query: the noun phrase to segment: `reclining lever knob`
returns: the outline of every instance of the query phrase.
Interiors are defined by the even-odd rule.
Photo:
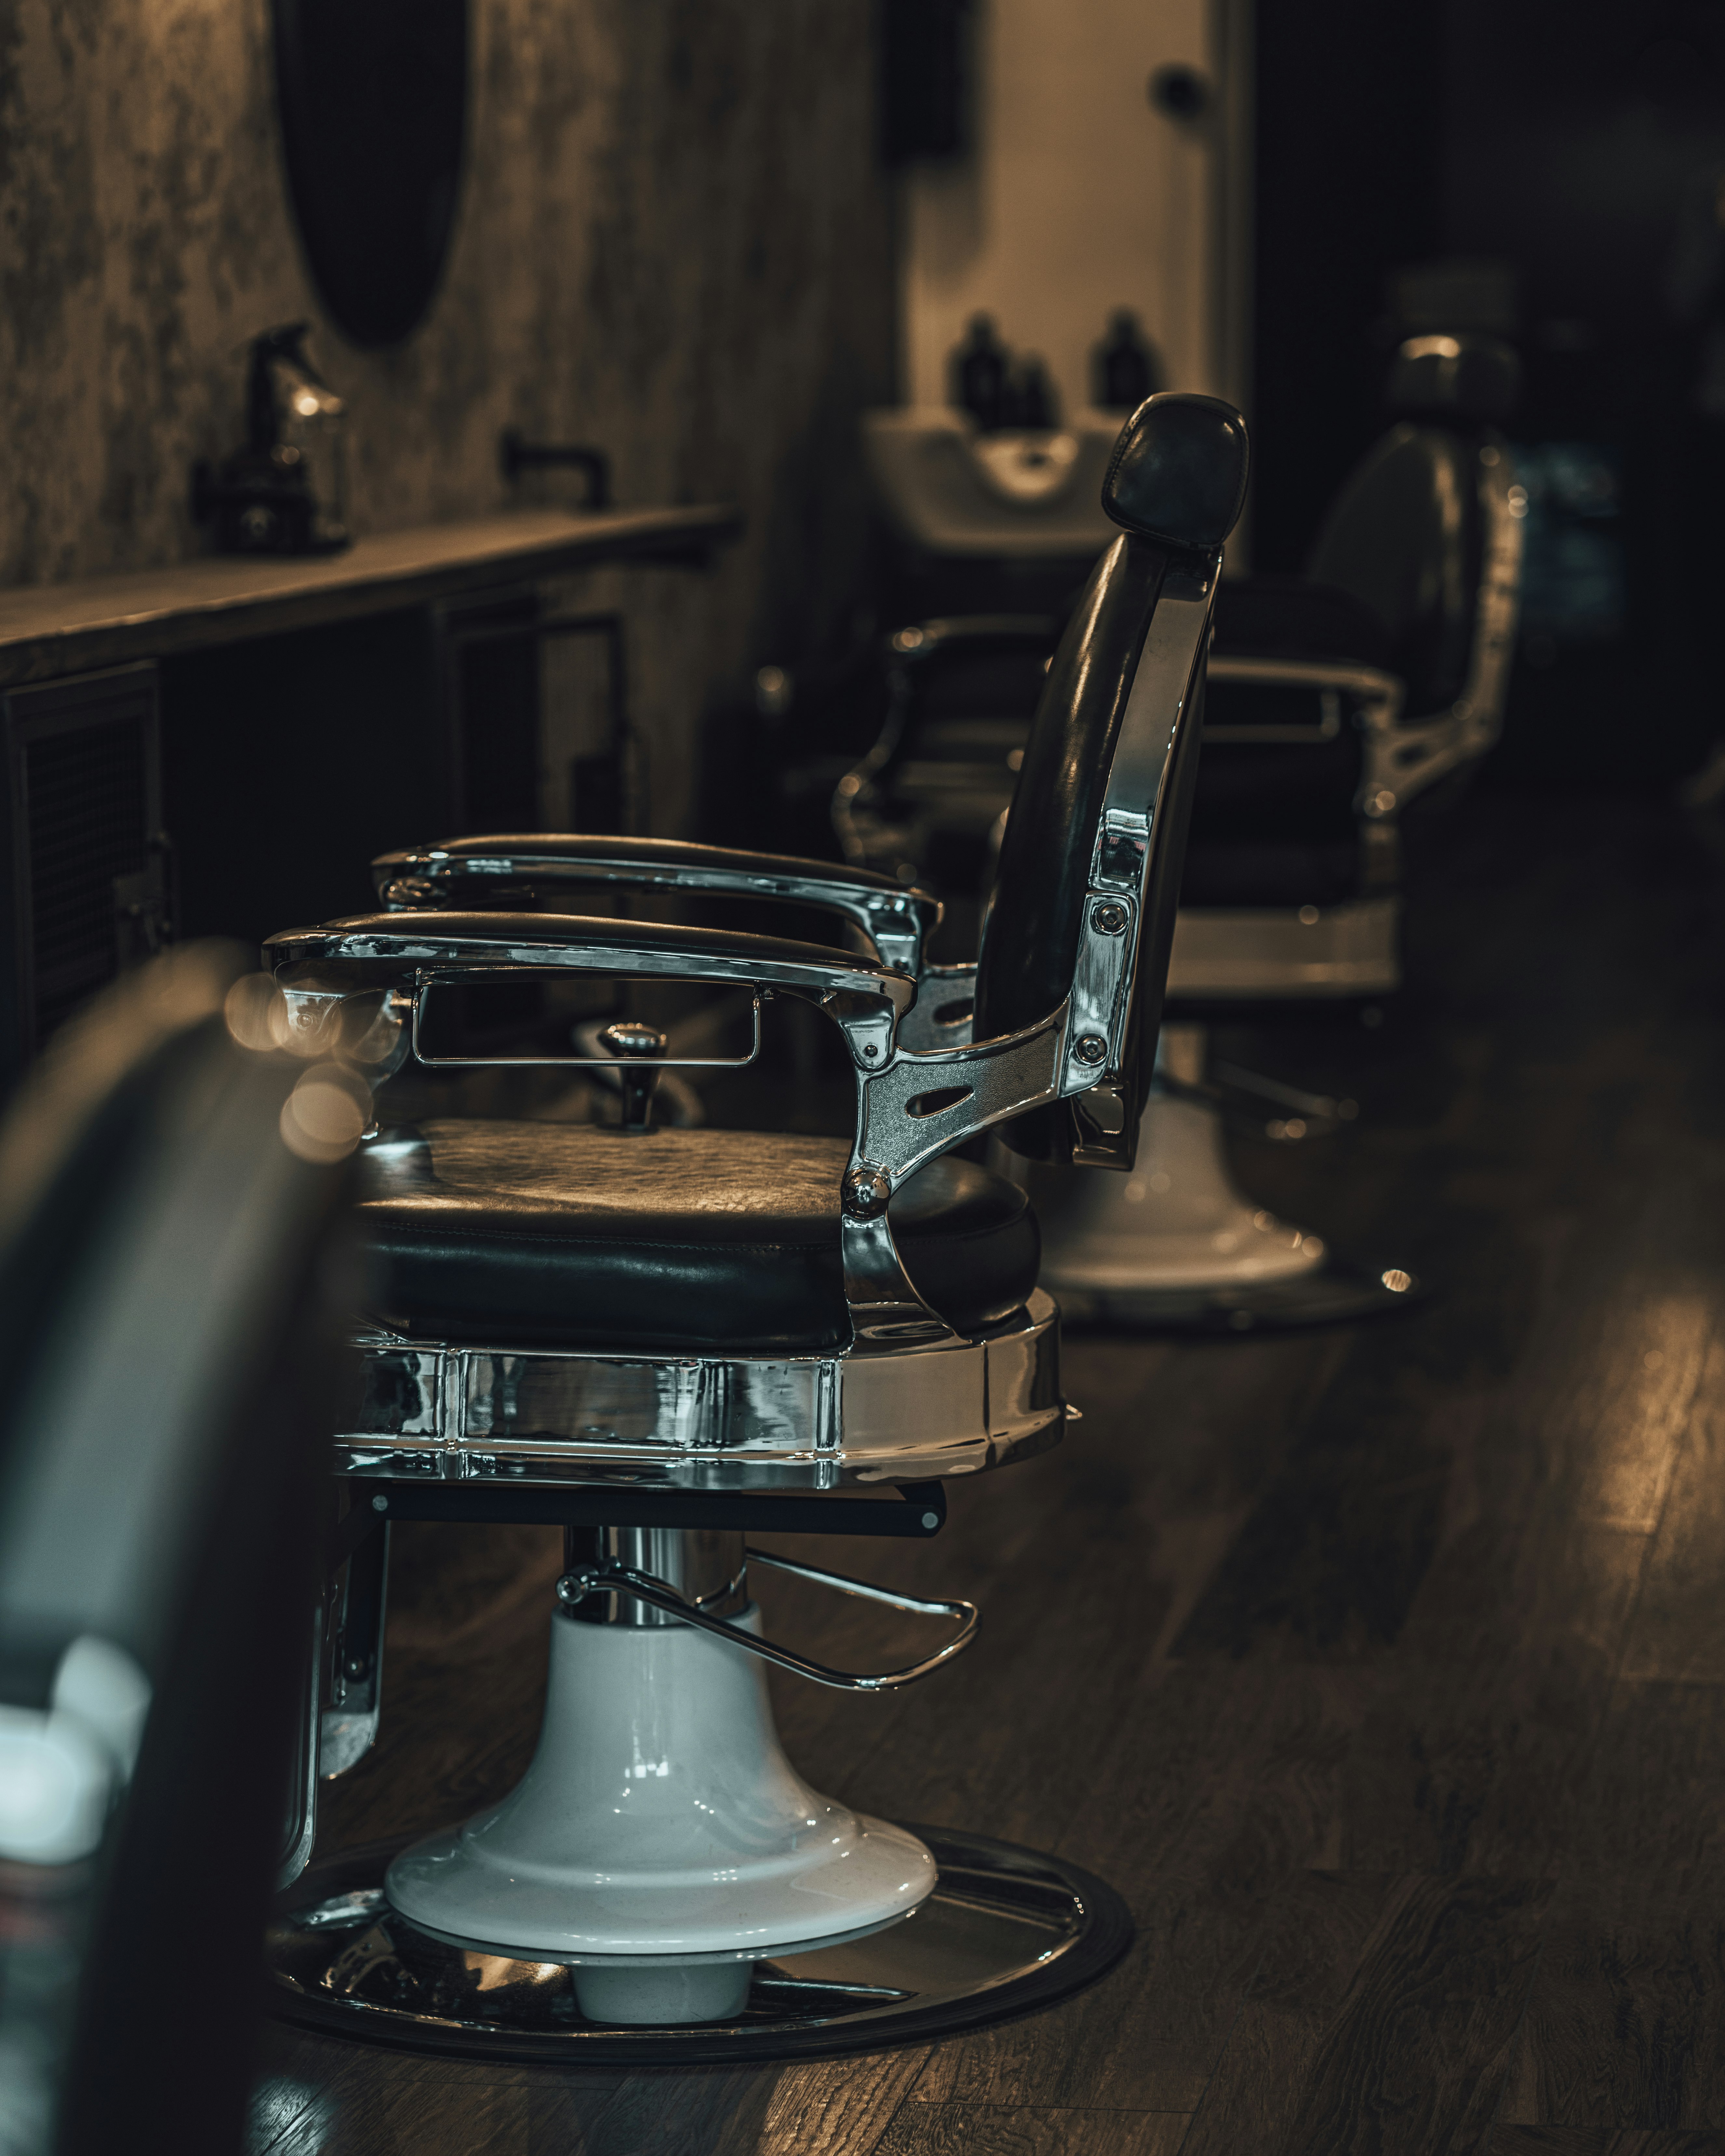
[[[630,1133],[644,1133],[652,1128],[652,1102],[667,1044],[665,1033],[640,1021],[625,1019],[609,1024],[597,1034],[597,1045],[605,1055],[618,1059],[622,1092],[621,1129]]]

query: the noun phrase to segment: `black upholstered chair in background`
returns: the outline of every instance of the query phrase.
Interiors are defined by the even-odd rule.
[[[1237,1188],[1227,1163],[1219,1079],[1254,1101],[1273,1130],[1297,1135],[1352,1107],[1238,1069],[1209,1067],[1209,1025],[1219,1018],[1263,1022],[1358,1004],[1370,1018],[1401,983],[1401,819],[1415,801],[1450,795],[1497,739],[1502,722],[1517,608],[1524,505],[1497,423],[1512,408],[1519,374],[1512,350],[1484,336],[1412,338],[1397,353],[1387,393],[1397,421],[1347,480],[1323,524],[1306,577],[1225,578],[1219,596],[1201,770],[1171,966],[1157,1081],[1134,1176],[1108,1187],[1032,1175],[1045,1239],[1045,1277],[1070,1313],[1124,1322],[1235,1330],[1351,1317],[1403,1306],[1415,1282],[1389,1251],[1369,1265],[1350,1261],[1314,1235],[1273,1219]]]
[[[322,1453],[336,1397],[331,1242],[341,1222],[341,1165],[364,1125],[351,1079],[276,1050],[268,1022],[269,983],[236,977],[235,953],[198,946],[130,976],[59,1035],[0,1128],[0,2143],[78,2156],[162,2141],[217,2155],[241,2148],[257,2030],[257,1949],[272,1887],[299,1845],[309,1760],[286,1775],[305,1649]]]
[[[490,973],[692,979],[808,1003],[836,1024],[856,1081],[850,1140],[652,1127],[653,1029],[619,1020],[599,1044],[626,1074],[621,1127],[443,1122],[377,1132],[359,1221],[376,1270],[363,1401],[337,1444],[355,1540],[373,1520],[417,1517],[560,1520],[568,1531],[545,1719],[532,1768],[501,1804],[382,1862],[366,1853],[312,1867],[272,1936],[284,2011],[360,2037],[541,2056],[684,2058],[857,2046],[986,2019],[1070,1989],[1119,1952],[1130,1928],[1109,1891],[1068,1865],[963,1833],[915,1834],[809,1790],[783,1758],[766,1699],[763,1657],[826,1685],[877,1691],[927,1676],[966,1644],[977,1619],[968,1604],[915,1602],[821,1573],[834,1586],[947,1619],[953,1630],[907,1668],[862,1676],[821,1667],[761,1635],[748,1589],[744,1528],[930,1534],[944,1517],[942,1485],[1055,1443],[1064,1425],[1055,1307],[1037,1286],[1037,1228],[1022,1189],[952,1151],[988,1129],[1042,1159],[1129,1168],[1148,1076],[1199,742],[1203,672],[1222,545],[1243,499],[1246,444],[1238,414],[1212,399],[1160,397],[1124,429],[1104,500],[1122,533],[1099,563],[1050,670],[1024,758],[1025,811],[1009,824],[993,921],[978,965],[932,974],[922,964],[930,905],[884,876],[667,843],[503,836],[413,850],[382,865],[387,911],[273,939],[275,978],[310,1032],[357,1010],[428,1053],[427,1000]],[[610,886],[731,891],[835,909],[862,932],[866,954],[766,937],[531,910],[563,889]]]

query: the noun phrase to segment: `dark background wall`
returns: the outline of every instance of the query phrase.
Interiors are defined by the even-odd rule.
[[[0,10],[0,431],[8,447],[0,506],[0,585],[169,563],[203,549],[186,503],[190,463],[232,448],[241,432],[242,345],[262,326],[309,317],[313,352],[350,404],[354,522],[360,533],[487,513],[509,499],[496,468],[500,429],[605,447],[621,503],[732,499],[747,513],[747,536],[706,581],[637,572],[587,581],[577,602],[625,608],[638,719],[656,751],[655,824],[675,829],[688,814],[690,743],[707,685],[768,658],[793,660],[831,639],[852,602],[866,528],[854,414],[890,394],[894,341],[888,203],[876,148],[872,0],[764,6],[726,0],[475,0],[470,162],[449,269],[428,321],[397,349],[355,351],[324,321],[288,211],[275,121],[266,0],[14,0]]]
[[[1440,257],[1507,260],[1517,274],[1526,394],[1509,433],[1530,449],[1572,444],[1612,478],[1613,513],[1588,520],[1587,544],[1618,553],[1622,605],[1617,629],[1524,638],[1505,741],[1484,777],[1495,785],[1665,786],[1702,761],[1725,726],[1712,625],[1725,561],[1725,346],[1721,346],[1721,410],[1711,410],[1703,385],[1709,335],[1725,318],[1725,259],[1717,199],[1725,166],[1725,9],[1714,0],[1663,0],[1628,9],[1610,0],[1260,0],[1258,64],[1255,560],[1262,568],[1299,568],[1334,487],[1384,423],[1378,404],[1389,340],[1384,280],[1397,267]]]
[[[1253,566],[1275,571],[1301,569],[1324,506],[1343,472],[1381,429],[1379,406],[1384,367],[1378,324],[1388,270],[1439,251],[1443,30],[1440,8],[1428,0],[1259,0],[1256,33]]]

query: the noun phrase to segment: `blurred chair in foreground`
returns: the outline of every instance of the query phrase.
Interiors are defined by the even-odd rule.
[[[87,2156],[162,2140],[213,2155],[240,2147],[257,2017],[258,1948],[270,1888],[299,1833],[299,1801],[282,1817],[313,1589],[316,1481],[334,1404],[330,1251],[341,1216],[344,1161],[364,1125],[348,1080],[276,1049],[270,1015],[280,1004],[228,947],[201,946],[153,962],[106,993],[53,1043],[0,1128],[0,2148]]]

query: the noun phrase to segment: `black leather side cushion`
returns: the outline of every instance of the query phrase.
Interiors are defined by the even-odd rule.
[[[425,1124],[430,1173],[361,1203],[357,1217],[373,1270],[370,1307],[393,1327],[417,1336],[512,1346],[809,1352],[845,1345],[850,1334],[839,1265],[839,1187],[849,1150],[843,1140],[772,1133],[667,1130],[634,1137],[605,1127],[454,1120]],[[961,1332],[1006,1318],[1034,1288],[1040,1250],[1035,1219],[1021,1189],[975,1164],[947,1157],[923,1169],[895,1198],[889,1218],[908,1273],[928,1303]]]

